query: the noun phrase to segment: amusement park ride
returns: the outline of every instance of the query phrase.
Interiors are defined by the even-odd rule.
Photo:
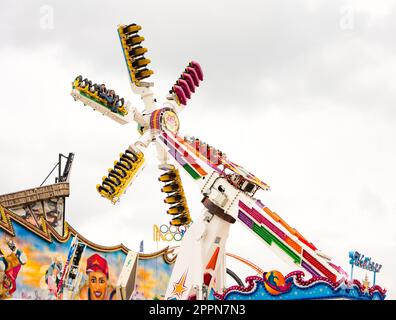
[[[149,144],[155,145],[160,170],[164,171],[159,180],[165,184],[161,190],[166,194],[165,203],[172,205],[167,212],[172,217],[170,224],[178,226],[191,224],[182,241],[175,265],[165,295],[165,299],[208,299],[211,292],[223,292],[225,285],[225,248],[231,225],[241,223],[254,235],[260,239],[290,265],[306,271],[313,276],[325,278],[335,283],[348,276],[342,268],[332,263],[331,258],[319,250],[296,230],[254,196],[259,189],[269,190],[269,186],[241,166],[230,161],[223,152],[195,137],[182,136],[179,131],[180,123],[178,115],[184,109],[204,78],[201,66],[195,61],[190,62],[172,87],[162,104],[157,103],[152,91],[153,83],[145,81],[154,73],[148,67],[150,60],[145,57],[147,49],[142,46],[144,39],[140,34],[141,26],[134,24],[118,26],[118,32],[130,79],[131,88],[133,92],[141,97],[144,107],[141,113],[112,90],[108,90],[104,84],[95,84],[79,75],[72,84],[72,94],[74,99],[80,101],[121,124],[137,123],[140,138],[132,144],[122,153],[97,188],[101,196],[116,204],[143,168]],[[192,221],[178,169],[183,169],[195,181],[202,196],[203,209],[200,216]]]
[[[140,137],[122,153],[96,187],[101,196],[116,204],[144,168],[148,147],[153,144],[161,174],[159,178],[171,218],[168,225],[153,226],[153,241],[176,241],[177,233],[180,246],[166,247],[154,253],[145,253],[142,240],[138,253],[122,245],[108,247],[93,243],[79,233],[66,220],[66,200],[70,195],[69,180],[74,154],[60,155],[58,161],[40,186],[0,195],[0,299],[93,300],[155,300],[159,299],[246,300],[334,299],[385,300],[386,290],[376,284],[376,276],[383,266],[357,251],[349,252],[351,268],[350,276],[279,216],[256,198],[256,192],[269,190],[269,186],[244,168],[229,160],[223,152],[197,138],[180,135],[179,115],[204,79],[202,68],[196,61],[190,61],[161,104],[157,103],[152,91],[153,83],[146,81],[154,72],[148,68],[150,60],[145,57],[147,49],[142,46],[144,38],[139,35],[140,26],[132,24],[118,26],[118,33],[133,92],[141,97],[144,109],[140,112],[114,91],[80,76],[73,81],[71,95],[77,100],[123,125],[136,122]],[[266,271],[245,258],[225,251],[231,226],[239,222],[294,269],[286,275],[274,270]],[[202,197],[202,213],[192,219],[180,175],[180,168],[194,180]],[[247,265],[255,274],[242,281],[226,264],[225,256]],[[354,267],[374,273],[371,287],[367,274],[363,282],[353,278]],[[50,176],[58,167],[58,175],[53,184],[45,184]],[[225,275],[231,276],[237,285],[230,285]]]

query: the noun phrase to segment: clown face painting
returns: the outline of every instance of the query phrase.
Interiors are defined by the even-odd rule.
[[[80,300],[115,300],[115,289],[110,285],[109,280],[109,273],[108,264],[106,260],[97,254],[94,254],[87,259],[86,275],[87,273],[88,279],[86,285],[81,289],[80,294]]]

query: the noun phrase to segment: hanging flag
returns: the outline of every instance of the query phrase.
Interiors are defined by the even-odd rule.
[[[140,245],[139,252],[143,253],[144,251],[144,244],[143,239],[140,243]]]

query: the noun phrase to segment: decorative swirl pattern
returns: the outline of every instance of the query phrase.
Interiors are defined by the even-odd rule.
[[[349,295],[352,298],[358,298],[373,299],[376,292],[378,294],[380,299],[384,300],[387,290],[377,285],[372,286],[367,290],[359,280],[355,279],[349,281],[345,277],[336,282],[334,282],[325,277],[319,276],[313,276],[309,279],[305,279],[305,273],[302,271],[293,271],[285,276],[285,283],[293,283],[290,289],[287,293],[292,291],[309,290],[313,290],[316,285],[324,284],[331,288],[331,290],[334,294],[334,297],[347,296]],[[234,285],[228,288],[222,293],[213,292],[213,297],[218,300],[228,300],[230,294],[232,293],[244,296],[249,296],[254,294],[260,289],[259,285],[265,282],[264,281],[263,277],[255,276],[251,276],[246,278],[247,287]],[[274,296],[266,290],[264,286],[261,287],[264,289],[269,296]],[[353,290],[357,291],[357,296],[350,294]],[[301,298],[302,295],[298,296],[299,292],[295,292],[295,297]],[[321,298],[319,297],[311,296],[311,298]]]

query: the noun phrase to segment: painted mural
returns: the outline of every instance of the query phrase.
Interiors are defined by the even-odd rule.
[[[64,219],[64,198],[58,198],[55,202],[52,197],[51,203],[42,200],[7,209],[0,205],[0,300],[11,299],[46,300],[117,300],[121,299],[144,300],[163,300],[176,258],[176,248],[167,248],[151,254],[133,252],[121,244],[113,247],[106,247],[95,244],[86,239],[70,226]],[[386,290],[376,285],[370,287],[368,281],[362,283],[356,279],[350,280],[343,278],[337,282],[317,275],[307,278],[303,271],[294,271],[284,276],[281,272],[274,270],[265,272],[250,263],[260,276],[247,277],[245,285],[232,286],[222,292],[211,291],[209,299],[216,300],[274,300],[329,299],[383,300],[386,296]],[[133,272],[126,268],[130,261],[130,256],[135,256]],[[124,288],[121,280],[126,280]],[[239,257],[240,261],[247,261]]]
[[[103,247],[92,243],[85,239],[66,223],[63,238],[58,234],[44,218],[40,224],[46,232],[45,234],[39,233],[31,220],[25,220],[27,217],[0,207],[0,299],[22,299],[45,300],[67,299],[80,300],[117,300],[116,285],[129,250],[122,245],[115,247]],[[157,253],[151,254],[140,254],[137,265],[135,289],[131,299],[162,299],[173,267],[174,257],[168,255],[168,251],[165,249]],[[74,266],[71,270],[72,275],[67,279],[62,277],[66,266]],[[81,251],[78,259],[71,259],[72,249]],[[27,210],[30,218],[37,214],[33,211]],[[66,290],[69,286],[73,290]]]
[[[136,287],[132,298],[135,300],[163,300],[170,278],[173,269],[175,257],[169,257],[165,249],[155,257],[149,259],[139,260],[138,268],[137,270]]]
[[[42,201],[38,201],[30,204],[26,204],[14,207],[9,209],[15,214],[20,217],[26,222],[30,224],[34,228],[43,231],[45,230],[45,222],[49,225],[61,236],[63,235],[64,231],[64,219],[65,201],[64,197],[55,197]]]
[[[17,236],[11,237],[4,232],[0,231],[2,259],[8,261],[6,269],[3,266],[4,278],[9,277],[12,283],[11,288],[3,279],[3,293],[2,298],[27,299],[56,299],[61,297],[56,294],[61,272],[66,262],[72,239],[71,237],[63,243],[55,241],[50,243],[40,238],[36,235],[18,224],[14,224],[14,229]],[[112,252],[99,252],[89,247],[87,247],[80,262],[79,271],[83,276],[80,289],[76,299],[92,300],[101,299],[114,299],[114,291],[110,288],[114,287],[122,267],[126,254],[120,250]],[[14,253],[10,247],[9,243],[15,248]],[[19,256],[19,260],[14,258]]]

